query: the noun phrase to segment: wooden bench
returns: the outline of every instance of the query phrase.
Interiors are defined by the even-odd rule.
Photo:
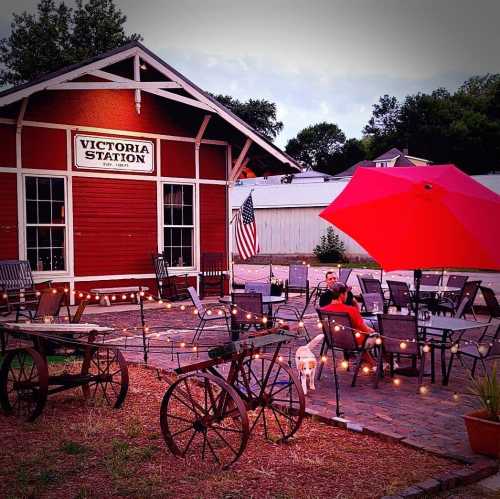
[[[149,288],[144,286],[126,286],[122,287],[96,288],[91,289],[90,292],[100,296],[100,305],[105,306],[111,306],[111,301],[109,295],[117,295],[130,293],[134,293],[136,302],[138,303],[138,299],[137,294],[141,291],[145,292],[149,290]]]

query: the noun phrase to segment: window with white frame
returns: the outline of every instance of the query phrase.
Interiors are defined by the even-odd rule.
[[[163,184],[163,214],[164,236],[164,255],[170,267],[193,267],[194,219],[193,186],[182,184]]]
[[[64,178],[59,177],[25,176],[26,244],[27,257],[33,271],[66,271],[66,227],[65,204],[65,182]]]

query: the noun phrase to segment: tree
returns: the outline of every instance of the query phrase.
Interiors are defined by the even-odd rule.
[[[275,103],[262,99],[253,99],[243,102],[228,95],[212,95],[218,102],[225,106],[235,114],[251,126],[258,132],[267,138],[272,141],[276,138],[283,128],[283,123],[277,120],[277,108]]]
[[[328,172],[332,162],[341,152],[346,139],[345,135],[337,125],[332,123],[323,122],[305,128],[298,133],[296,137],[289,140],[284,150],[305,167],[312,167],[317,170]]]
[[[0,63],[5,69],[0,70],[0,84],[19,84],[33,79],[47,73],[96,55],[134,40],[142,39],[138,34],[126,35],[124,29],[126,18],[115,6],[112,0],[89,0],[87,4],[83,4],[82,0],[78,0],[76,10],[69,8],[62,2],[57,5],[54,0],[41,0],[37,7],[36,14],[27,13],[13,14],[10,37],[0,40]]]
[[[364,130],[369,142],[369,157],[374,157],[392,147],[408,147],[411,155],[427,158],[436,163],[454,163],[468,174],[481,174],[500,169],[500,75],[475,76],[469,79],[453,94],[440,87],[429,94],[421,93],[406,96],[401,103],[394,97],[384,96],[373,108],[373,114]]]

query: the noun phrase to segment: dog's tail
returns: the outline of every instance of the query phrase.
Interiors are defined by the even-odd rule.
[[[306,346],[311,350],[324,339],[324,334],[319,334],[310,341]]]

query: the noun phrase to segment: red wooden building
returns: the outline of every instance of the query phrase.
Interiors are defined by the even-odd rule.
[[[80,64],[66,68],[0,94],[0,259],[26,259],[30,261],[35,277],[40,280],[52,279],[78,290],[144,283],[155,289],[151,254],[166,251],[173,273],[188,273],[195,282],[199,269],[200,255],[205,252],[224,252],[229,266],[230,253],[228,189],[246,166],[260,175],[296,171],[297,166],[293,160],[137,41]]]

